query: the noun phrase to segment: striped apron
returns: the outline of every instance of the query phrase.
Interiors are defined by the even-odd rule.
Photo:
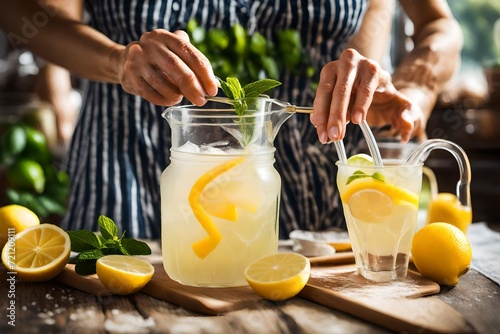
[[[99,215],[105,215],[113,219],[127,236],[143,238],[160,238],[160,175],[169,163],[170,128],[160,114],[166,107],[156,106],[141,98],[124,92],[120,85],[89,81],[85,86],[84,101],[66,159],[66,167],[71,179],[71,192],[68,211],[62,222],[63,228],[98,230],[97,219]],[[205,28],[227,28],[236,22],[271,39],[276,31],[291,28],[298,30],[314,64],[320,69],[329,61],[337,59],[349,38],[357,31],[367,6],[367,0],[271,0],[267,1],[229,0],[168,0],[130,1],[108,0],[86,0],[86,6],[90,19],[89,24],[118,43],[125,44],[139,39],[142,33],[159,28],[173,31],[186,28],[187,21],[193,17]],[[336,167],[337,155],[333,145],[323,145],[318,141],[317,134],[307,115],[296,114],[283,125],[275,141],[276,151],[276,167],[282,178],[282,193],[280,217],[280,238],[287,238],[290,231],[295,229],[318,230],[345,226],[336,185]],[[298,105],[311,106],[314,96],[309,79],[299,78],[284,70],[279,80],[284,84],[273,91],[276,98]],[[361,136],[358,127],[351,127],[344,142],[348,154],[354,150]]]

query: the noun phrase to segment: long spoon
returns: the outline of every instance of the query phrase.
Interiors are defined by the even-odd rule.
[[[379,150],[372,132],[365,120],[360,126],[366,141],[369,149],[374,161],[375,166],[382,166],[382,159]],[[312,107],[304,107],[292,105],[286,102],[281,101],[276,99],[269,98],[270,102],[274,103],[281,107],[283,111],[287,112],[296,113],[312,113],[313,109]],[[338,155],[340,161],[345,164],[347,162],[347,158],[345,148],[341,140],[334,142]],[[210,101],[224,103],[229,104],[233,104],[229,98],[225,97],[217,97],[207,96],[205,100]]]

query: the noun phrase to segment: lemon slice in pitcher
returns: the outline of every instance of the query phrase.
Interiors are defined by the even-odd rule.
[[[200,197],[207,186],[220,175],[238,165],[244,161],[245,157],[238,157],[216,166],[205,173],[195,182],[188,197],[189,203],[194,214],[200,224],[207,233],[207,237],[193,244],[192,249],[198,257],[203,259],[215,249],[222,239],[222,236],[210,216],[208,215],[206,210],[200,202]]]
[[[200,203],[205,210],[211,215],[218,218],[229,220],[234,222],[238,220],[238,210],[244,210],[252,213],[256,213],[260,205],[261,200],[260,195],[254,184],[248,182],[246,183],[234,181],[230,181],[226,182],[213,182],[206,187],[200,197]]]

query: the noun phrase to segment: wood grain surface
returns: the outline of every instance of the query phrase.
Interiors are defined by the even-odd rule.
[[[471,331],[461,315],[438,299],[429,302],[408,302],[408,299],[419,300],[424,296],[440,293],[440,287],[436,283],[421,277],[418,273],[411,271],[406,279],[385,283],[373,283],[356,274],[354,264],[345,264],[352,255],[341,254],[335,256],[323,257],[314,261],[309,282],[300,294],[300,297],[333,309],[339,310],[386,328],[393,330],[418,333],[424,330],[440,333],[466,332]],[[141,292],[150,296],[182,307],[193,312],[209,315],[214,315],[252,308],[263,300],[247,286],[230,288],[205,288],[185,286],[170,279],[160,264],[155,264],[155,274],[152,280]],[[110,296],[109,291],[103,287],[96,276],[81,276],[75,273],[71,264],[56,278],[59,282],[98,296]],[[432,324],[426,323],[424,318],[414,316],[420,313],[425,315],[428,308],[434,311]]]

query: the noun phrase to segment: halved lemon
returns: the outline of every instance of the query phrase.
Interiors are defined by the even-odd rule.
[[[298,294],[306,284],[310,275],[310,261],[304,256],[297,253],[277,253],[260,258],[246,267],[244,275],[252,290],[262,297],[269,300],[278,301],[288,299]]]
[[[9,240],[2,250],[2,262],[10,271],[17,272],[17,276],[21,279],[25,281],[37,282],[50,280],[59,274],[63,269],[67,263],[71,252],[71,245],[69,237],[67,233],[56,225],[45,223],[46,224],[37,225],[30,227],[16,234],[14,240]]]
[[[96,269],[97,275],[101,282],[108,290],[114,294],[125,295],[131,294],[136,292],[143,288],[151,279],[154,273],[154,267],[149,263],[139,258],[125,255],[108,255],[98,259],[96,263]]]

